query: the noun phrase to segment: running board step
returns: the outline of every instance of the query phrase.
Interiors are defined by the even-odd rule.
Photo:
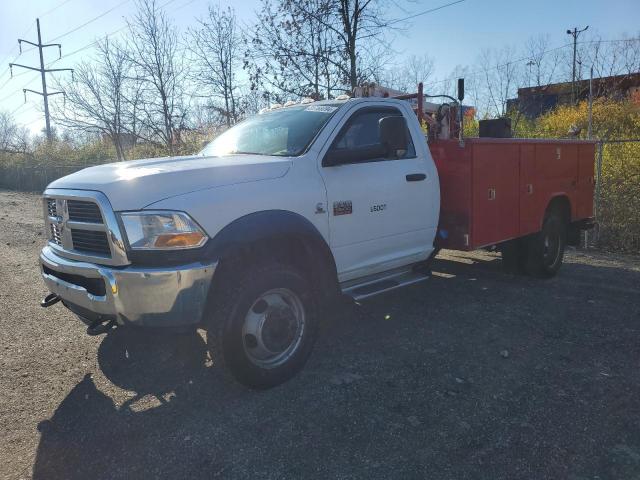
[[[370,297],[399,288],[427,280],[431,276],[427,273],[412,271],[405,271],[397,274],[383,277],[348,286],[342,289],[342,293],[351,297],[357,301],[363,300]]]

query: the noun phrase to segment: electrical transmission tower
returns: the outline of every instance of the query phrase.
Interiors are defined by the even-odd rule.
[[[30,92],[39,95],[43,96],[47,140],[51,140],[52,138],[49,109],[47,97],[65,93],[61,91],[51,92],[47,92],[46,74],[51,72],[66,71],[74,72],[72,68],[46,69],[44,64],[43,49],[49,47],[57,46],[59,50],[59,58],[61,58],[61,44],[57,43],[51,44],[42,44],[39,19],[36,18],[38,43],[34,43],[28,40],[22,39],[18,39],[20,54],[22,53],[22,42],[26,43],[38,48],[39,52],[40,68],[33,67],[25,65],[13,63],[9,64],[12,77],[14,66],[40,72],[42,83],[42,92],[24,88],[23,91],[26,103],[26,92]]]

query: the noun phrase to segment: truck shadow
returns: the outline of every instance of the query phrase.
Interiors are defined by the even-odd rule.
[[[627,357],[637,351],[638,333],[619,334],[625,315],[607,316],[611,306],[599,298],[584,309],[597,315],[588,323],[575,300],[584,282],[603,283],[603,276],[610,279],[612,288],[640,284],[640,272],[581,264],[566,265],[566,273],[574,282],[545,282],[502,274],[500,258],[490,256],[468,261],[467,257],[435,260],[434,270],[444,275],[419,285],[374,299],[364,306],[350,306],[326,324],[314,357],[303,373],[281,387],[265,392],[251,392],[221,377],[218,367],[211,365],[201,334],[175,335],[116,330],[104,338],[98,349],[99,373],[86,375],[68,394],[50,418],[39,423],[40,438],[32,473],[34,479],[165,478],[336,477],[417,478],[420,471],[441,472],[433,478],[463,478],[465,463],[496,462],[488,478],[519,478],[518,468],[550,458],[546,478],[563,477],[564,459],[553,452],[574,451],[582,464],[611,473],[627,473],[608,463],[608,448],[623,437],[631,410],[637,413],[637,388],[629,389]],[[620,376],[608,380],[607,388],[590,388],[583,371],[600,361]],[[540,318],[523,315],[538,309],[545,296],[554,299],[553,311]],[[590,432],[595,430],[601,453],[592,452],[593,439],[584,433],[580,418],[591,418]],[[638,305],[623,302],[623,288],[613,297],[628,314],[638,314]],[[343,452],[356,451],[367,446],[359,465]],[[617,395],[616,411],[598,408]],[[516,440],[517,450],[503,449],[505,436]],[[508,361],[498,354],[505,344],[512,353]],[[551,321],[566,313],[559,331]],[[545,423],[541,432],[531,431],[538,420]],[[524,312],[506,310],[517,304]],[[427,303],[431,317],[424,317]],[[559,345],[565,353],[558,358]]]
[[[104,338],[98,349],[98,361],[101,372],[111,384],[132,393],[128,399],[117,404],[112,397],[98,388],[93,375],[88,374],[73,388],[48,420],[42,421],[38,426],[41,436],[33,469],[33,479],[144,478],[155,477],[171,470],[171,464],[177,460],[182,461],[189,446],[189,427],[180,433],[180,424],[174,423],[173,418],[184,418],[188,424],[193,422],[198,408],[189,413],[191,407],[205,408],[210,399],[228,399],[245,390],[234,385],[222,383],[208,363],[205,341],[199,333],[169,334],[128,329],[116,329]],[[154,451],[146,447],[159,442],[164,446],[161,450]],[[197,467],[202,467],[202,459],[193,459]]]

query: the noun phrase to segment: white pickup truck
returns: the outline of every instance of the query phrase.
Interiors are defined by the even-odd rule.
[[[46,308],[60,301],[86,323],[90,334],[104,333],[114,326],[204,328],[214,364],[224,364],[238,381],[253,388],[268,388],[287,380],[303,367],[311,352],[322,312],[344,294],[359,299],[426,279],[438,229],[441,196],[438,172],[419,122],[408,101],[373,97],[315,102],[307,101],[266,111],[231,128],[194,156],[133,161],[90,167],[53,182],[44,193],[44,213],[49,241],[40,254],[42,276],[51,293],[41,302]],[[543,260],[552,274],[561,261],[567,230],[549,231],[536,245],[547,242]]]

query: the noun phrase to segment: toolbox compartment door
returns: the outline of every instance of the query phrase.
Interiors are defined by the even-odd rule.
[[[520,144],[503,144],[480,143],[473,146],[473,224],[472,229],[473,247],[486,246],[519,236],[519,156]]]

